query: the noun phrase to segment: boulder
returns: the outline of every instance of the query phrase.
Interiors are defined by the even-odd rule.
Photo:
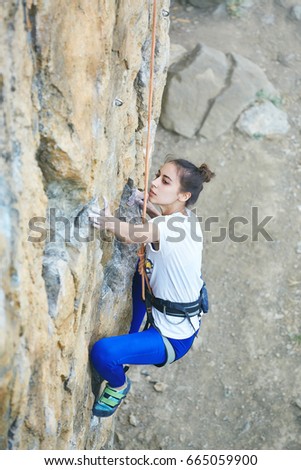
[[[228,83],[215,100],[208,113],[204,124],[199,132],[199,134],[207,139],[212,140],[220,136],[231,129],[234,123],[243,111],[252,104],[256,100],[259,93],[268,98],[277,98],[278,94],[274,87],[259,66],[248,59],[237,54],[230,54],[232,66],[229,74]]]
[[[183,59],[185,55],[186,55],[188,51],[182,45],[178,44],[171,44],[170,46],[169,65],[170,66],[175,63]]]
[[[169,70],[166,85],[163,96],[160,120],[163,127],[188,138],[200,136],[209,140],[213,140],[230,130],[243,111],[256,101],[259,97],[268,101],[280,100],[278,93],[261,68],[247,58],[237,54],[227,54],[202,44],[198,44],[194,49],[186,54],[177,62],[172,64]]]
[[[189,138],[193,137],[199,130],[206,115],[209,101],[215,98],[223,87],[227,76],[229,65],[226,57],[222,52],[204,45],[198,44],[193,50],[178,62],[171,66],[168,75],[167,84],[163,95],[162,110],[160,120],[161,124],[166,128]]]
[[[272,102],[267,101],[262,103],[256,104],[242,113],[236,125],[240,131],[252,137],[258,138],[262,136],[271,137],[286,134],[290,128],[286,113],[277,107]]]

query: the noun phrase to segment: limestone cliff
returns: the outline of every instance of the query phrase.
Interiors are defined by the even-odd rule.
[[[93,399],[88,349],[97,337],[126,331],[129,324],[131,278],[136,258],[136,247],[97,239],[87,222],[86,207],[94,201],[106,196],[111,203],[111,209],[128,216],[123,203],[130,189],[126,184],[129,177],[138,185],[142,183],[146,135],[152,2],[137,0],[84,0],[74,1],[47,0],[4,0],[0,6],[3,20],[0,35],[1,52],[0,73],[1,149],[0,172],[0,245],[1,261],[0,310],[1,318],[0,369],[1,449],[93,449],[107,446],[113,419],[99,421],[90,417]],[[168,36],[169,20],[164,11],[169,9],[169,0],[158,0],[156,47],[155,85],[152,139],[158,122],[168,60],[169,42]]]

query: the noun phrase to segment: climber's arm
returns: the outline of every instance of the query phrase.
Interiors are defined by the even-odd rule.
[[[159,241],[159,230],[157,224],[147,221],[143,224],[132,224],[118,219],[111,214],[107,201],[105,199],[105,206],[103,210],[94,209],[89,212],[90,222],[96,229],[109,231],[116,236],[116,238],[125,243],[153,243]]]
[[[105,229],[109,231],[115,235],[117,239],[123,242],[128,243],[153,243],[159,241],[159,230],[157,225],[149,222],[142,224],[132,224],[127,222],[121,221],[115,217],[108,217],[105,221]]]

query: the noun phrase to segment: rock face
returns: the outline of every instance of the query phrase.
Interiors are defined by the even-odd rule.
[[[72,2],[30,0],[26,2],[2,2],[0,14],[4,20],[0,35],[1,52],[0,87],[0,143],[1,149],[0,172],[0,251],[1,255],[0,316],[1,320],[0,365],[0,432],[2,449],[91,449],[109,447],[112,419],[99,423],[98,419],[90,419],[93,399],[88,349],[97,337],[128,331],[129,323],[131,278],[135,265],[137,247],[101,239],[89,226],[86,209],[105,195],[111,203],[111,209],[128,218],[138,214],[129,212],[125,202],[131,191],[131,178],[137,186],[142,180],[147,123],[147,106],[151,36],[151,6],[138,0],[130,1],[84,0]],[[158,0],[157,16],[155,86],[152,134],[153,139],[158,119],[168,60],[169,42],[168,35],[169,19],[160,12],[169,8],[169,0]]]

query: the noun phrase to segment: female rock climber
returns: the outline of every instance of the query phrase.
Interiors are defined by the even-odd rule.
[[[118,239],[127,243],[146,243],[145,267],[152,293],[146,292],[150,326],[143,331],[139,331],[146,312],[146,306],[141,297],[141,286],[142,262],[140,261],[133,280],[133,316],[129,334],[103,338],[94,344],[91,351],[91,360],[95,369],[107,383],[103,391],[93,406],[93,414],[100,417],[112,416],[129,391],[132,384],[125,373],[124,365],[164,365],[169,357],[169,362],[178,360],[186,354],[192,345],[200,326],[200,317],[199,300],[202,286],[201,269],[203,242],[201,228],[194,213],[187,208],[196,202],[205,182],[209,182],[214,174],[205,163],[198,168],[188,160],[169,158],[157,173],[151,184],[147,205],[147,213],[154,218],[142,224],[131,224],[120,220],[112,216],[106,202],[105,209],[93,215],[91,222],[95,228],[112,232]],[[161,213],[154,207],[159,206]]]

